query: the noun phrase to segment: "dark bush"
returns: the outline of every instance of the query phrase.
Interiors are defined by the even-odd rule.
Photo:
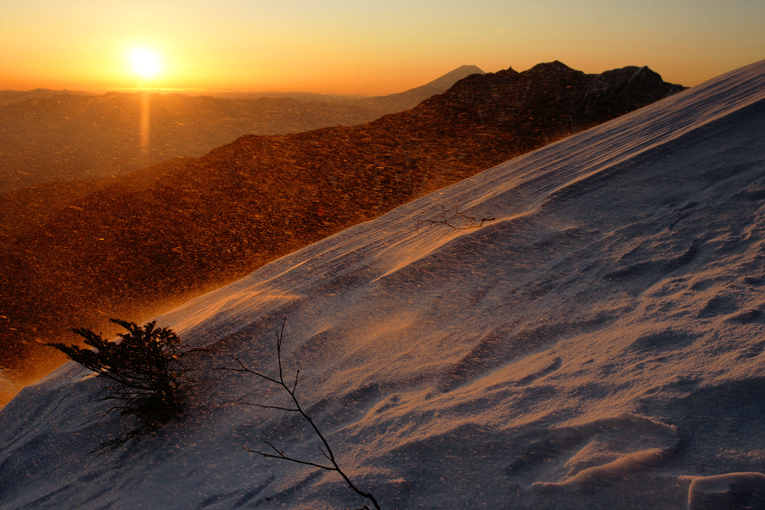
[[[139,427],[116,439],[102,445],[116,447],[146,432],[157,429],[170,420],[181,415],[183,411],[183,396],[190,382],[186,375],[188,371],[182,364],[182,358],[193,349],[183,349],[180,338],[169,328],[156,328],[156,322],[150,322],[141,327],[134,323],[116,319],[110,320],[126,329],[115,341],[105,340],[101,335],[84,328],[76,328],[71,331],[81,336],[90,348],[54,343],[46,344],[65,353],[70,359],[110,380],[111,384],[106,389],[102,400],[114,400],[115,404],[107,411],[136,416],[140,422]]]

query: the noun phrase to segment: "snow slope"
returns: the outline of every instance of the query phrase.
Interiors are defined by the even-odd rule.
[[[511,161],[271,263],[238,282],[194,300],[159,319],[191,344],[217,347],[221,354],[200,360],[200,366],[231,366],[228,353],[261,372],[276,373],[274,333],[286,316],[284,356],[288,374],[301,367],[299,397],[335,449],[341,465],[360,487],[373,493],[383,508],[652,509],[746,508],[765,504],[765,376],[765,64],[763,60],[613,121]],[[283,396],[247,374],[201,370],[185,417],[145,440],[102,455],[84,455],[124,426],[115,418],[98,421],[105,404],[95,400],[102,382],[71,363],[24,390],[0,412],[0,508],[111,509],[358,508],[368,503],[349,491],[337,475],[249,453],[267,439],[290,454],[319,461],[318,442],[294,415],[236,403],[287,404]],[[453,227],[471,226],[455,209],[484,223],[480,228],[452,228],[439,222],[444,209]]]

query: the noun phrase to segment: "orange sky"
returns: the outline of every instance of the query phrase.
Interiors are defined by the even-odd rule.
[[[392,93],[421,85],[461,65],[474,64],[489,72],[512,67],[521,72],[537,63],[558,60],[588,73],[630,65],[647,65],[670,81],[689,86],[765,57],[765,3],[761,0],[671,0],[655,1],[571,0],[501,1],[390,0],[386,2],[291,0],[150,1],[112,2],[89,0],[8,0],[0,4],[0,89],[63,88],[100,91],[140,87],[213,90],[284,90],[372,94]],[[128,53],[138,46],[157,52],[163,68],[155,78],[143,79],[131,68]]]

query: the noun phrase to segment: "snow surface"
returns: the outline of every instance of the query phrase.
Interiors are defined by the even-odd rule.
[[[158,319],[193,345],[215,346],[221,353],[200,358],[200,367],[230,366],[229,353],[256,369],[275,375],[275,332],[286,316],[284,356],[288,377],[301,367],[298,397],[328,437],[342,466],[358,486],[375,494],[382,508],[682,509],[763,507],[765,461],[765,334],[765,64],[763,60],[603,125],[518,158],[271,263],[238,282],[198,298]],[[98,420],[106,404],[95,401],[103,382],[71,362],[23,391],[0,412],[0,508],[111,509],[358,508],[368,503],[351,492],[337,475],[247,452],[269,441],[289,454],[321,461],[318,441],[295,415],[236,403],[287,404],[286,397],[248,374],[200,370],[186,416],[147,439],[101,455],[84,455],[125,426],[118,418]],[[487,221],[479,228],[454,229],[440,223],[416,226],[420,220],[438,220],[443,208]],[[468,227],[468,220],[455,214],[450,223]]]

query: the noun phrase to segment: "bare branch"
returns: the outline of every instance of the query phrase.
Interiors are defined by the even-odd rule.
[[[227,371],[240,372],[244,372],[252,374],[275,384],[281,385],[282,382],[266,375],[253,370],[246,366],[244,364],[238,357],[231,355],[229,357],[238,364],[241,368],[221,367],[216,367],[215,370]]]
[[[447,226],[454,231],[481,227],[486,222],[495,220],[495,218],[482,218],[479,223],[476,218],[465,214],[459,209],[460,201],[458,201],[453,210],[440,205],[442,212],[433,219],[419,220],[416,225],[417,232],[422,226],[430,226],[438,224]]]
[[[277,451],[278,455],[271,454],[247,448],[244,449],[252,453],[256,453],[264,457],[285,460],[295,463],[311,466],[325,470],[330,471],[337,471],[334,467],[325,466],[308,461],[306,461],[285,456],[282,452]]]
[[[285,317],[282,324],[281,329],[276,335],[277,337],[277,357],[278,363],[280,384],[286,388],[284,389],[288,389],[284,382],[282,361],[281,358],[281,349],[283,338],[284,330],[286,323],[286,317]]]
[[[282,457],[284,457],[284,452],[279,450],[271,443],[267,441],[264,441],[264,443],[268,445],[278,454]]]
[[[300,409],[295,409],[278,406],[273,406],[254,403],[245,402],[241,402],[237,405],[246,405],[263,408],[268,409],[273,409],[280,410],[288,412],[300,412]]]
[[[357,488],[339,466],[328,442],[312,418],[304,411],[297,398],[296,391],[300,372],[297,368],[291,388],[285,381],[281,350],[286,322],[285,316],[280,329],[276,333],[276,349],[279,379],[269,377],[246,366],[238,358],[231,356],[240,368],[229,368],[230,371],[250,373],[267,381],[278,384],[286,391],[293,401],[295,408],[249,403],[243,403],[243,405],[250,405],[263,408],[280,410],[288,412],[298,412],[311,427],[323,446],[319,446],[319,452],[332,464],[328,466],[297,458],[286,456],[283,451],[278,450],[272,443],[266,442],[276,454],[253,450],[245,447],[244,449],[252,453],[256,453],[264,457],[284,460],[299,464],[306,465],[329,471],[336,471],[354,492],[372,502],[376,510],[380,510],[379,505],[372,494],[364,492]],[[444,218],[448,211],[442,207]]]
[[[291,393],[293,394],[295,393],[298,382],[298,378],[300,373],[300,371],[298,368],[296,371],[295,378],[293,386]]]

